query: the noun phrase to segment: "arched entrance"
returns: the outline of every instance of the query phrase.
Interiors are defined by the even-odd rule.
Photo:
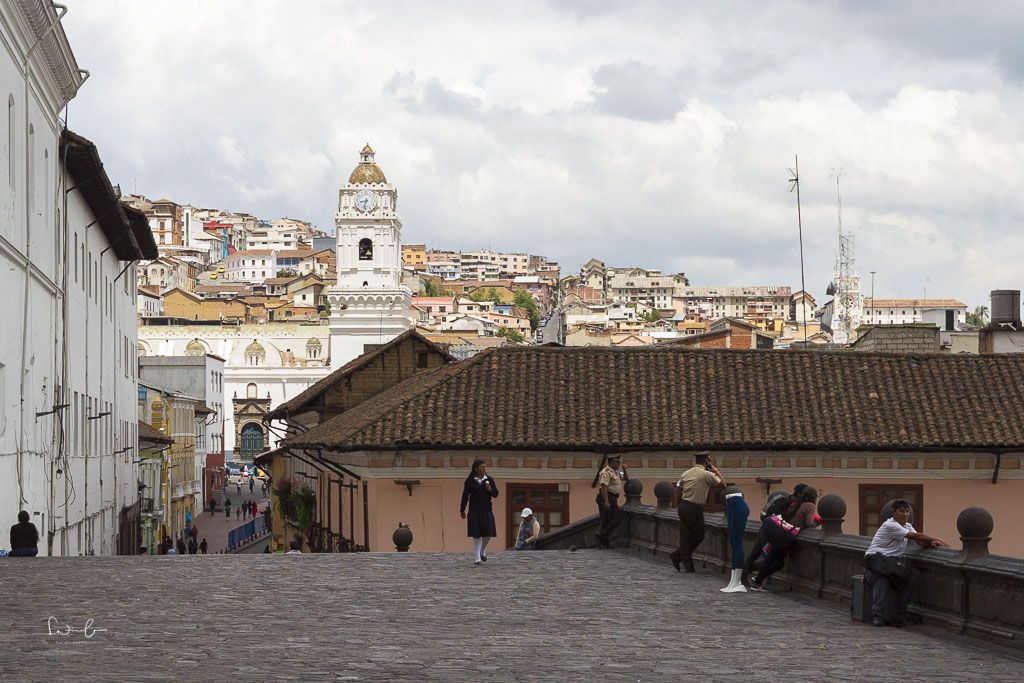
[[[255,423],[248,423],[241,428],[241,435],[240,454],[243,459],[250,459],[264,450],[264,431],[262,427]]]

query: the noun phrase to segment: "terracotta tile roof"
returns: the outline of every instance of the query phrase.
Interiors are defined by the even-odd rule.
[[[698,449],[935,450],[980,449],[1024,450],[1024,354],[976,356],[753,350],[701,350],[662,345],[647,348],[501,347],[414,377],[286,442],[290,445],[317,446],[343,451],[393,449],[401,446],[454,449],[588,449],[681,450]]]
[[[175,441],[161,432],[148,423],[140,420],[138,423],[138,431],[137,433],[139,441],[144,441],[161,444],[170,444]]]
[[[407,339],[413,337],[417,338],[454,362],[455,358],[442,348],[422,335],[413,328],[403,333],[387,343],[372,351],[359,356],[331,373],[291,399],[275,408],[267,414],[267,419],[284,419],[289,415],[295,415],[305,410],[306,406],[321,395],[329,388],[386,351],[396,346]]]

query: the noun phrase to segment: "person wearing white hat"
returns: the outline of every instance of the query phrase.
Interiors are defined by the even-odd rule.
[[[535,517],[531,509],[528,506],[521,511],[522,520],[518,531],[516,543],[512,550],[534,550],[540,531],[540,524]]]

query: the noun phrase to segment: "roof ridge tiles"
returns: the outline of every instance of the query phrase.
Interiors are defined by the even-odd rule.
[[[446,448],[591,449],[634,447],[643,449],[748,448],[779,450],[911,450],[1024,449],[1024,356],[975,358],[926,355],[686,349],[678,348],[608,349],[541,347],[501,347],[411,378],[290,440],[295,445],[316,445],[337,450],[389,450],[400,447]],[[967,430],[957,421],[982,422],[978,429]]]
[[[338,424],[340,419],[356,420],[356,424],[347,430],[348,437],[373,427],[390,416],[390,410],[420,397],[424,391],[443,385],[469,367],[477,364],[492,354],[495,348],[489,348],[468,359],[447,364],[426,372],[419,373],[404,380],[384,392],[393,394],[383,397],[379,394],[307,431],[285,439],[285,445],[317,446],[328,447],[328,444],[310,440],[311,436],[315,439],[318,432],[331,430],[332,423]],[[369,407],[377,409],[381,414],[360,423],[361,412],[366,412]],[[407,396],[401,391],[422,384],[412,395]]]

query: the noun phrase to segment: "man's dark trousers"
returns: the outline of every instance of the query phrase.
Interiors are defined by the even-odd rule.
[[[899,589],[894,588],[886,576],[878,575],[869,570],[865,571],[865,580],[871,584],[873,592],[872,599],[872,615],[888,623],[894,622],[901,623],[907,622],[909,618],[907,609],[910,601],[914,579],[913,574],[909,579],[902,583]],[[890,614],[890,594],[894,594],[892,610]]]
[[[598,536],[601,546],[606,547],[610,546],[610,539],[613,532],[620,522],[620,518],[618,512],[618,495],[614,494],[608,494],[609,506],[603,506],[600,495],[598,497],[600,527]]]
[[[704,507],[696,504],[681,500],[678,507],[679,525],[679,546],[671,555],[672,561],[681,561],[688,570],[692,567],[692,558],[693,552],[703,541],[705,536]]]

